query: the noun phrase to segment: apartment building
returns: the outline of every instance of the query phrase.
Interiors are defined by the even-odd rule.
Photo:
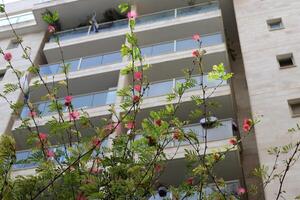
[[[300,3],[295,0],[288,0],[289,4],[278,0],[222,0],[218,1],[200,0],[193,1],[177,0],[138,0],[131,2],[137,8],[136,33],[145,59],[152,67],[147,73],[151,87],[147,90],[139,120],[146,116],[152,110],[157,110],[167,105],[166,97],[177,82],[183,79],[182,69],[192,64],[192,51],[197,47],[191,36],[195,33],[199,33],[204,47],[207,52],[204,58],[204,68],[207,73],[214,64],[224,63],[228,72],[233,72],[235,76],[232,80],[222,84],[211,98],[222,105],[213,113],[223,124],[219,127],[208,130],[209,152],[219,150],[228,144],[228,140],[240,134],[235,124],[241,128],[244,118],[259,115],[263,115],[262,121],[255,129],[255,134],[250,136],[244,141],[241,149],[234,149],[228,155],[215,169],[215,173],[227,181],[229,190],[234,191],[240,186],[250,188],[251,184],[260,182],[251,175],[251,171],[260,164],[273,165],[273,158],[267,154],[267,149],[272,145],[279,145],[291,136],[286,135],[287,129],[295,124],[299,115],[299,95],[297,91],[297,76],[300,72],[296,66],[298,58],[297,51],[299,47],[296,41],[298,26],[297,20]],[[56,42],[46,30],[47,26],[40,17],[46,11],[59,11],[61,31],[57,33],[60,38],[60,43],[64,58],[71,66],[69,77],[71,93],[74,97],[73,103],[76,109],[84,108],[95,121],[109,116],[108,107],[113,103],[119,112],[122,99],[116,95],[116,91],[129,84],[128,77],[120,75],[120,70],[129,62],[121,57],[120,48],[125,41],[125,35],[128,30],[128,19],[123,19],[101,23],[105,12],[118,6],[123,0],[39,0],[20,1],[6,5],[13,26],[21,37],[25,46],[31,46],[30,55],[34,62],[40,65],[40,70],[47,84],[57,84],[65,77],[60,72],[61,52]],[[9,114],[9,105],[0,99],[1,122],[0,133],[11,133],[17,141],[18,159],[23,159],[30,155],[26,141],[27,131],[18,128],[21,124],[20,119]],[[31,64],[22,58],[22,50],[16,42],[5,16],[0,17],[0,45],[3,50],[9,51],[14,55],[13,64],[20,70],[26,70]],[[39,77],[30,77],[30,98],[44,118],[38,119],[38,125],[41,130],[47,130],[46,122],[54,115],[48,108],[49,103],[39,98],[47,93],[43,87],[33,88],[34,83]],[[161,182],[167,185],[172,185],[184,180],[184,149],[189,147],[183,144],[179,149],[177,158],[171,164],[167,174],[163,176]],[[286,187],[290,199],[297,195],[300,180],[299,165],[291,170]],[[189,97],[197,94],[197,87],[187,92],[183,99],[183,107],[178,116],[183,119],[188,118],[188,111],[195,108]],[[15,82],[16,78],[5,66],[5,61],[1,59],[0,72],[0,91],[8,82]],[[35,163],[15,165],[15,174],[33,174]],[[86,22],[95,12],[99,23],[99,31],[95,32]],[[264,191],[260,198],[273,199],[277,184],[275,183]],[[198,133],[201,139],[202,127],[196,119],[187,129],[191,129]],[[212,88],[220,83],[217,81],[209,81],[205,75],[205,84]],[[7,97],[13,101],[21,98],[21,94],[16,92]],[[28,109],[24,108],[20,116],[28,116]],[[62,90],[58,95],[62,98],[66,95]],[[167,151],[174,151],[175,145],[169,147]],[[199,80],[199,74],[194,74],[194,79]],[[258,197],[248,196],[247,199],[257,199]],[[112,145],[109,140],[105,145]],[[214,188],[213,184],[207,191]]]

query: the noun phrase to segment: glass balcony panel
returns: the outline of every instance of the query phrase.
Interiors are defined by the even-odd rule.
[[[109,22],[101,24],[99,24],[98,31],[99,32],[91,32],[91,34],[96,34],[100,32],[104,32],[109,31],[119,30],[123,29],[128,28],[128,20],[126,19],[122,20],[121,20]]]
[[[83,58],[80,65],[80,69],[86,69],[96,67],[101,65],[102,64],[102,60],[103,56],[96,56],[94,57],[89,57]]]
[[[20,115],[22,119],[27,118],[29,115],[30,111],[28,107],[26,106],[24,106],[22,110]]]
[[[57,74],[61,65],[62,64],[51,64],[53,65],[41,66],[40,69],[40,73],[42,76],[46,75],[50,75]]]
[[[210,11],[217,10],[218,8],[218,4],[214,3],[215,4],[203,5],[198,5],[185,8],[183,8],[177,9],[177,17],[181,17],[193,15],[198,14],[205,13]]]
[[[157,83],[150,84],[149,88],[147,92],[147,96],[150,97],[164,95],[168,94],[172,92],[173,85],[173,81],[171,81],[173,80],[169,81]]]
[[[78,70],[79,60],[78,58],[77,60],[67,61],[65,63],[66,65],[70,65],[69,70],[70,72],[77,71]],[[62,68],[61,67],[60,72],[62,72]]]
[[[106,105],[107,92],[101,92],[103,93],[94,94],[93,102],[92,106],[95,107],[102,106]]]
[[[206,35],[201,38],[203,48],[204,47],[216,45],[223,43],[223,39],[221,34],[220,33],[216,33],[218,34]]]
[[[79,37],[88,35],[89,27],[88,25],[87,27],[77,28],[63,32],[58,33],[58,36],[61,41],[71,39],[77,38]],[[55,41],[55,37],[52,37],[50,41]]]
[[[13,165],[13,169],[17,170],[18,169],[32,168],[33,167],[37,165],[34,163],[18,163],[20,164],[15,164]],[[20,151],[22,152],[17,152],[16,155],[16,160],[19,161],[27,159],[30,155],[31,154],[30,151]]]
[[[175,11],[173,10],[169,10],[171,11],[166,11],[158,13],[151,14],[149,15],[138,17],[136,20],[136,25],[146,25],[155,23],[168,20],[175,19]]]
[[[114,53],[103,55],[102,65],[117,63],[123,62],[122,61],[122,57],[120,52],[116,52]]]
[[[46,107],[46,103],[41,103],[37,105],[37,110],[39,114],[41,114],[45,112],[45,109],[48,109]]]
[[[152,56],[156,56],[160,55],[174,52],[174,42],[171,42],[167,43],[159,44],[151,47],[153,48],[152,51]]]
[[[116,90],[112,91],[110,91],[107,93],[106,100],[106,105],[110,104],[114,104],[115,103],[117,94],[116,95]]]
[[[152,56],[152,52],[153,50],[152,46],[148,47],[145,47],[141,48],[141,53],[143,56],[148,57]]]
[[[176,51],[183,51],[193,49],[197,49],[199,47],[198,43],[191,39],[187,39],[183,40],[178,40],[176,43]]]
[[[18,17],[19,19],[18,18],[18,23],[24,22],[27,21],[34,20],[34,17],[32,13],[24,15]]]
[[[83,96],[79,96],[75,97],[74,98],[72,101],[72,105],[73,105],[75,109],[82,109],[87,108],[92,106],[93,95],[87,95]]]
[[[212,80],[207,77],[209,76],[205,76],[204,79],[205,86],[210,87],[217,87],[219,85],[223,85],[227,84],[227,81],[217,80]]]

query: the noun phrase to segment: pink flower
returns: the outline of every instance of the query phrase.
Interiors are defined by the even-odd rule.
[[[66,96],[65,99],[65,105],[68,106],[71,104],[73,97],[71,96]]]
[[[34,111],[31,111],[31,113],[30,111],[28,115],[32,118],[36,117],[37,115],[38,114]]]
[[[173,139],[178,140],[180,137],[180,132],[178,130],[174,132],[173,135]]]
[[[47,27],[49,33],[54,33],[56,30],[54,26],[50,25],[48,25],[48,29]]]
[[[72,111],[74,112],[70,112],[69,115],[70,121],[71,119],[75,120],[79,119],[80,113],[77,111]]]
[[[134,122],[130,121],[132,122],[126,122],[128,123],[124,126],[128,129],[133,129],[135,126]]]
[[[135,72],[134,75],[134,80],[141,80],[142,78],[142,72]]]
[[[133,102],[135,103],[139,102],[140,98],[139,96],[135,95],[132,97]]]
[[[193,185],[194,179],[195,178],[191,177],[187,179],[186,182],[188,185]]]
[[[4,59],[8,62],[10,62],[12,58],[12,54],[9,52],[5,53],[4,54]]]
[[[246,189],[242,187],[239,187],[237,190],[238,195],[243,195],[246,191]]]
[[[250,119],[244,119],[243,125],[243,129],[245,132],[249,132],[251,128],[252,124],[252,120]]]
[[[194,50],[192,53],[192,56],[195,57],[199,57],[200,54],[198,50]]]
[[[135,90],[139,92],[141,91],[141,85],[136,85],[134,86],[134,90]]]
[[[49,158],[53,158],[55,155],[53,151],[51,150],[46,150],[46,156]]]
[[[96,147],[100,147],[101,143],[101,140],[98,138],[93,138],[92,143],[92,145]]]
[[[162,121],[163,120],[159,119],[154,121],[155,125],[160,126],[162,125]]]
[[[236,145],[237,144],[237,140],[235,139],[230,139],[229,142],[231,145]]]
[[[137,12],[135,11],[131,11],[127,13],[127,17],[130,19],[135,19],[137,16]]]
[[[193,40],[198,41],[200,41],[200,35],[198,34],[194,34],[193,36]]]
[[[84,196],[85,195],[81,192],[77,194],[76,199],[77,200],[89,200]]]
[[[162,166],[158,164],[156,165],[155,165],[154,169],[156,173],[160,173],[162,170]]]
[[[111,130],[118,128],[115,126],[118,126],[118,124],[114,122],[107,124],[104,129],[108,131],[113,131]]]
[[[48,135],[45,133],[39,133],[38,136],[40,140],[45,141],[47,139]]]
[[[90,170],[91,173],[94,174],[98,174],[102,173],[103,170],[100,168],[96,167],[92,167]]]

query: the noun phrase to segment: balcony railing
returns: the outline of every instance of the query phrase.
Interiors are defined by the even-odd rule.
[[[18,151],[16,152],[16,156],[17,164],[14,164],[13,166],[13,170],[28,169],[37,167],[39,165],[35,162],[32,162],[28,160],[28,159],[32,157],[33,153],[31,150],[26,150],[22,151]],[[52,147],[50,149],[55,153],[57,161],[63,165],[66,160],[66,156],[65,158],[66,153],[65,149],[63,145],[58,146]],[[108,143],[108,141],[106,138],[101,144],[101,148],[106,147],[107,147]],[[42,152],[40,151],[38,152],[34,152],[40,154],[42,157]],[[70,152],[67,151],[68,156],[70,156]]]
[[[82,95],[74,96],[72,102],[74,109],[83,109],[101,106],[102,106],[115,103],[116,94],[116,90],[110,90],[108,91],[100,92]],[[46,102],[35,103],[34,106],[38,112],[40,116],[44,116],[49,115],[54,113],[49,110],[50,101],[46,101]],[[25,118],[29,116],[29,111],[28,107],[24,107],[21,113],[21,118]],[[64,103],[64,99],[58,99],[58,102],[63,103]]]
[[[183,17],[190,16],[217,10],[219,9],[219,4],[215,2],[206,3],[187,7],[164,11],[138,17],[136,20],[136,26],[153,24],[155,23],[173,20],[176,20]],[[123,30],[128,29],[128,20],[126,19],[119,20],[100,24],[99,25],[98,32],[92,31],[91,26],[87,26],[73,29],[60,32],[56,34],[60,39],[62,41],[95,34],[119,30],[119,31]],[[51,37],[50,42],[55,41],[55,37]]]
[[[151,97],[164,95],[172,93],[177,83],[181,83],[185,82],[185,79],[183,78],[175,78],[173,79],[156,82],[150,83],[148,88],[145,93],[145,97]],[[208,88],[215,87],[228,84],[227,83],[227,81],[217,80],[210,80],[207,75],[204,75],[202,80],[202,76],[193,76],[192,79],[194,79],[196,81],[196,85],[192,88],[191,88],[187,91],[192,90],[199,89],[202,81],[202,84]]]
[[[239,180],[235,180],[231,181],[227,181],[226,183],[226,187],[225,188],[223,187],[220,188],[222,192],[228,196],[230,195],[237,196],[238,196],[237,192],[240,185],[239,182]],[[207,196],[211,195],[214,192],[219,192],[215,184],[210,184],[209,186],[203,189],[203,194],[205,194]],[[169,191],[165,197],[160,197],[159,194],[156,194],[156,195],[149,198],[149,200],[156,200],[173,199],[171,191],[170,193]],[[186,197],[185,197],[185,194],[181,194],[181,198],[178,199],[180,199],[184,197],[186,198],[183,199],[190,200],[197,200],[199,199],[199,195],[198,193],[194,193],[193,195]],[[236,199],[238,199],[237,197]]]
[[[150,57],[162,55],[177,52],[198,48],[197,43],[190,38],[186,39],[183,39],[165,42],[157,44],[146,46],[141,48],[142,55],[146,57]],[[122,57],[119,51],[106,54],[98,55],[67,61],[65,62],[70,64],[70,72],[91,68],[108,65],[116,63],[122,63]],[[223,38],[221,33],[216,33],[208,35],[203,35],[201,38],[202,42],[202,46],[205,47],[216,45],[223,43]],[[42,76],[51,75],[61,73],[61,63],[52,64],[46,65],[40,67],[40,72]]]
[[[17,15],[9,16],[9,22],[6,17],[2,18],[0,18],[0,26],[8,26],[10,21],[11,24],[16,24],[24,22],[31,21],[35,19],[33,14],[32,12],[29,12],[20,14]]]

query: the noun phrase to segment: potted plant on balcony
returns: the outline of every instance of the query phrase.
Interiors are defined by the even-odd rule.
[[[61,25],[59,19],[59,15],[57,11],[52,12],[48,10],[47,10],[43,13],[42,14],[42,18],[45,22],[54,27],[55,27],[56,32],[57,31],[61,31]]]
[[[202,127],[206,129],[213,128],[214,128],[217,123],[217,118],[213,116],[209,116],[211,117],[202,118],[200,119],[200,123]]]

